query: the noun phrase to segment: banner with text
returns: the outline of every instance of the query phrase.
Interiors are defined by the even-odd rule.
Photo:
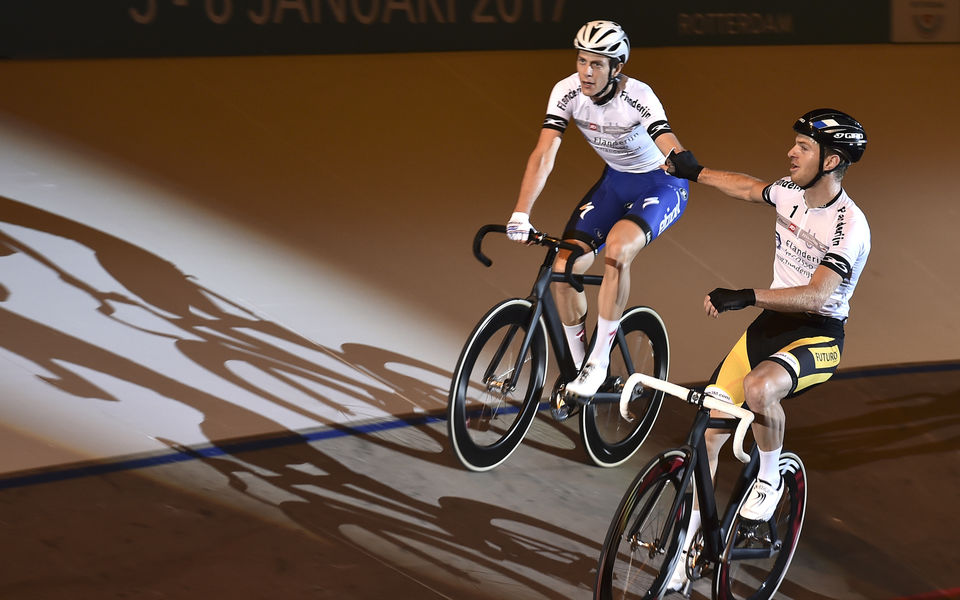
[[[625,27],[634,46],[887,43],[890,33],[890,4],[873,0],[808,0],[804,2],[773,0],[678,0],[667,4],[642,0],[98,0],[90,3],[77,0],[5,0],[0,3],[0,57],[19,58],[188,56],[546,49],[570,47],[575,31],[585,22],[593,19],[615,19]]]

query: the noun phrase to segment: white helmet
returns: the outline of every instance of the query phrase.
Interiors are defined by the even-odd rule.
[[[621,63],[626,63],[629,57],[630,49],[629,39],[620,25],[612,21],[604,20],[589,21],[579,29],[574,41],[574,48],[617,59]]]

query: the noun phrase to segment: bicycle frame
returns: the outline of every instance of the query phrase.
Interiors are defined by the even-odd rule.
[[[514,367],[514,373],[521,372],[521,362],[526,355],[541,318],[550,344],[555,354],[561,377],[566,381],[574,380],[580,369],[574,363],[566,339],[556,303],[550,288],[550,283],[565,282],[582,292],[584,285],[601,285],[603,277],[599,275],[580,275],[572,273],[573,264],[584,249],[558,239],[540,235],[536,242],[548,248],[527,300],[534,306],[518,356],[518,362]],[[505,232],[504,226],[488,225],[479,230],[474,241],[474,253],[478,260],[488,266],[493,263],[481,251],[481,239],[489,232]],[[561,248],[572,252],[567,262],[567,267],[564,273],[553,272],[553,264]],[[591,402],[618,402],[621,394],[612,392],[599,392],[592,397]],[[622,331],[617,331],[617,342],[631,365],[629,353]],[[502,358],[502,352],[515,332],[505,338],[496,358]],[[515,389],[516,383],[511,378],[508,384],[511,389]]]
[[[701,528],[704,538],[704,550],[707,560],[718,562],[724,546],[724,540],[736,515],[740,499],[744,495],[758,470],[759,451],[754,443],[749,455],[741,449],[746,432],[753,420],[753,414],[742,408],[733,406],[699,392],[640,374],[633,374],[628,380],[622,392],[621,402],[626,399],[637,384],[648,385],[699,407],[685,444],[679,449],[686,454],[689,466],[685,471],[679,489],[686,490],[693,476],[701,518]],[[721,521],[706,448],[705,435],[707,429],[735,430],[734,453],[744,465],[735,483]],[[664,552],[674,523],[668,519],[655,548],[657,552]],[[739,415],[739,417],[716,418],[711,416],[711,408]],[[671,514],[677,514],[681,507],[683,494],[678,494],[671,507]]]
[[[567,282],[566,274],[553,272],[552,265],[559,248],[553,246],[547,253],[531,292],[527,299],[534,306],[521,352],[526,351],[538,321],[542,318],[550,344],[555,354],[561,376],[567,381],[576,377],[579,369],[574,363],[564,332],[558,309],[549,284],[556,282]],[[583,285],[600,285],[602,276],[588,275],[573,275],[575,279]],[[615,398],[619,399],[618,393]]]
[[[695,583],[712,571],[711,595],[715,598],[772,598],[783,581],[798,540],[806,508],[806,473],[800,458],[792,452],[783,452],[778,465],[783,482],[783,494],[769,519],[756,521],[739,514],[759,469],[760,451],[754,443],[749,453],[744,451],[744,442],[756,415],[750,410],[644,373],[630,374],[621,391],[621,411],[637,391],[657,390],[698,407],[685,444],[653,457],[631,483],[622,498],[606,534],[598,564],[594,599],[607,600],[624,597],[659,597],[668,589],[690,594]],[[733,452],[743,465],[735,479],[727,507],[720,508],[711,473],[706,434],[709,429],[734,430]],[[691,532],[694,493],[697,497],[701,519],[700,526]]]
[[[755,444],[749,455],[749,461],[745,463],[735,482],[722,519],[720,517],[715,488],[712,480],[704,437],[707,429],[734,430],[739,420],[732,418],[720,418],[710,417],[710,409],[701,406],[696,415],[687,440],[680,450],[687,454],[690,466],[685,473],[679,489],[687,489],[690,478],[694,476],[694,485],[701,515],[701,528],[704,539],[704,551],[706,559],[717,563],[724,548],[724,542],[738,508],[738,501],[744,494],[756,475],[758,468],[758,450]],[[670,521],[668,522],[658,547],[660,551],[668,538]],[[679,510],[682,496],[678,495],[671,509],[675,511]]]
[[[510,456],[529,430],[538,411],[549,406],[552,419],[562,422],[578,412],[581,437],[590,459],[599,466],[616,467],[631,457],[645,440],[660,410],[663,393],[637,394],[622,402],[619,389],[638,370],[666,378],[669,364],[669,342],[663,321],[652,308],[640,306],[629,308],[621,317],[606,376],[599,392],[589,397],[566,395],[566,385],[579,374],[579,346],[568,346],[567,334],[561,318],[564,306],[557,306],[556,288],[569,286],[582,293],[585,285],[602,285],[602,275],[573,275],[573,266],[585,247],[537,231],[528,236],[526,245],[544,246],[545,255],[526,298],[507,298],[494,305],[475,326],[461,352],[451,383],[448,410],[448,432],[459,461],[472,471],[492,470]],[[482,225],[473,241],[474,256],[488,268],[493,263],[481,251],[483,237],[490,232],[507,233],[503,225]],[[543,394],[551,364],[556,364],[560,371],[546,399]],[[563,272],[554,272],[562,249],[567,260]],[[620,401],[620,415],[608,404]],[[596,331],[592,332],[591,346],[596,343]]]

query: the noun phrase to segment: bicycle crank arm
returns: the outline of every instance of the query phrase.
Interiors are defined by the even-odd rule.
[[[597,403],[618,403],[620,400],[620,392],[597,392],[592,397],[586,398],[577,398],[577,401],[582,405],[587,405]]]

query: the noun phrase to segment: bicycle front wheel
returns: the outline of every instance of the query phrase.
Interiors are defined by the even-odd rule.
[[[630,401],[629,410],[633,419],[625,419],[621,414],[619,402],[593,402],[581,412],[581,438],[592,461],[599,466],[608,467],[618,466],[630,458],[640,447],[647,437],[658,415],[664,392],[642,387]],[[660,316],[650,307],[635,307],[626,311],[621,320],[616,340],[611,349],[608,377],[600,391],[619,393],[630,375],[639,372],[664,380],[668,378],[669,358],[669,344],[666,329]]]
[[[448,407],[448,434],[457,457],[464,466],[473,471],[486,471],[504,462],[519,445],[532,423],[537,412],[546,372],[547,351],[545,331],[540,321],[532,333],[526,351],[522,349],[532,314],[532,304],[526,299],[510,299],[495,305],[477,325],[465,344],[452,379]]]
[[[807,485],[804,467],[799,457],[791,452],[781,454],[779,466],[785,489],[773,517],[766,523],[749,522],[736,515],[727,535],[725,550],[714,576],[714,586],[713,599],[718,600],[766,600],[773,597],[785,576],[798,542],[805,514]]]
[[[623,497],[608,530],[600,556],[594,593],[594,600],[659,599],[664,592],[676,563],[680,558],[687,527],[692,509],[692,493],[686,493],[679,488],[689,461],[681,450],[670,450],[655,458],[634,480]],[[672,511],[673,504],[681,493],[680,511]]]

